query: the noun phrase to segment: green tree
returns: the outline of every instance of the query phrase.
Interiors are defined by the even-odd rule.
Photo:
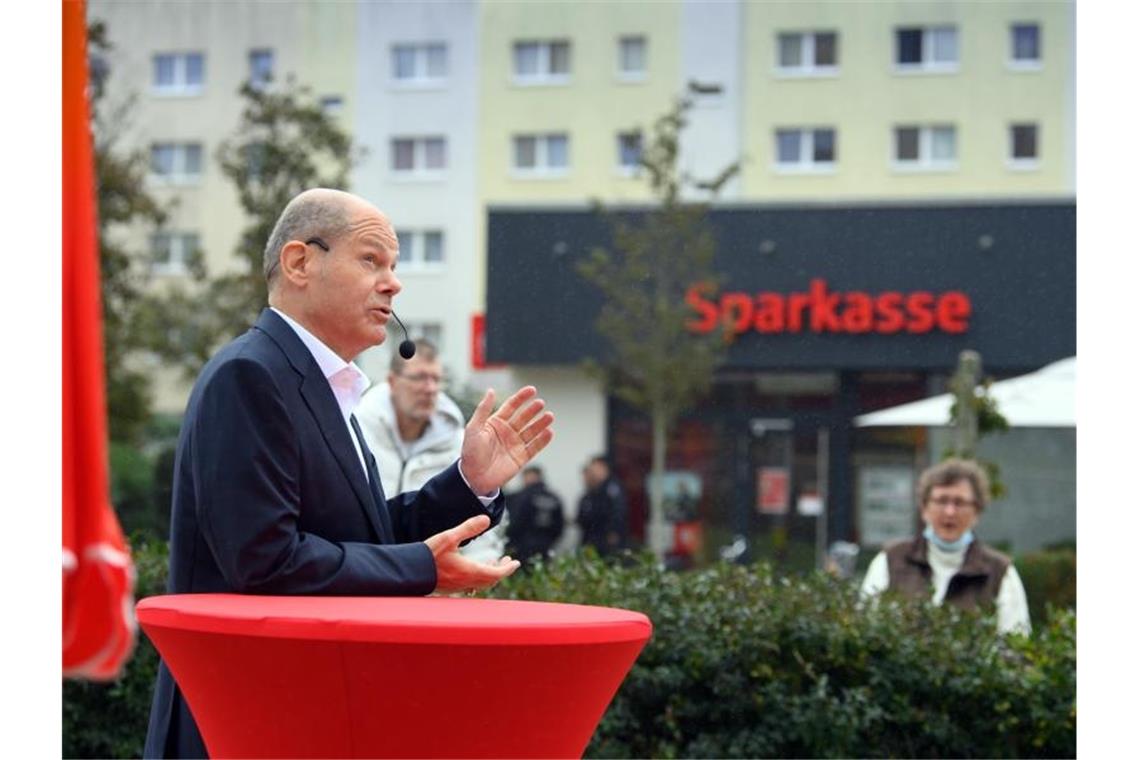
[[[185,285],[173,287],[164,297],[164,303],[150,315],[159,326],[152,334],[174,335],[174,341],[153,348],[167,360],[182,367],[188,377],[193,377],[218,346],[248,328],[268,301],[263,270],[263,251],[278,215],[292,197],[305,189],[318,186],[347,189],[349,170],[363,155],[340,125],[313,99],[310,89],[288,77],[283,86],[256,87],[247,81],[239,90],[244,103],[241,119],[233,134],[219,148],[216,158],[225,176],[233,182],[241,207],[248,218],[234,251],[236,267],[213,275],[203,268]]]
[[[579,273],[603,293],[605,300],[595,326],[608,343],[609,353],[599,362],[587,362],[587,370],[601,378],[609,392],[648,414],[652,424],[652,460],[650,496],[650,544],[659,555],[666,547],[662,485],[669,429],[678,416],[707,392],[714,370],[727,347],[724,330],[696,336],[686,326],[693,316],[685,301],[686,290],[698,282],[714,288],[718,282],[713,269],[715,242],[707,222],[708,202],[684,202],[681,197],[686,185],[712,199],[739,170],[739,162],[727,166],[710,181],[697,181],[679,171],[679,136],[686,125],[691,99],[679,98],[669,112],[657,119],[640,160],[656,202],[643,214],[620,215],[596,203],[612,229],[612,246],[595,248],[578,266]]]
[[[117,143],[128,125],[128,116],[136,100],[133,96],[113,105],[106,100],[106,83],[110,72],[108,60],[112,48],[103,22],[95,21],[88,28],[89,59],[91,75],[91,111],[95,168],[97,183],[98,240],[103,301],[103,325],[108,416],[111,441],[134,446],[141,442],[151,413],[152,393],[149,377],[130,363],[132,355],[155,342],[155,337],[146,335],[139,315],[152,308],[146,292],[149,263],[148,253],[134,250],[122,240],[129,229],[157,230],[164,222],[168,212],[146,189],[147,157],[141,150],[125,151]]]

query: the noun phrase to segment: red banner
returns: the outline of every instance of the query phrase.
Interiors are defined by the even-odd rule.
[[[86,19],[82,0],[64,0],[63,5],[62,210],[63,214],[62,436],[63,518],[63,675],[69,677],[108,679],[116,677],[132,651],[136,629],[133,611],[134,572],[125,540],[110,503],[99,267],[96,228],[95,180],[87,94]]]

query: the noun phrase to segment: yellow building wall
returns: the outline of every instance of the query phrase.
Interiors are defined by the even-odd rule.
[[[579,3],[575,2],[506,3],[481,2],[480,34],[481,78],[479,140],[480,149],[478,213],[476,234],[479,270],[485,270],[487,205],[561,203],[580,205],[593,198],[614,202],[637,202],[649,199],[647,181],[618,172],[617,133],[641,128],[645,136],[656,118],[667,111],[679,91],[679,2]],[[513,49],[515,41],[567,39],[571,45],[570,81],[563,85],[518,85],[513,80]],[[569,134],[569,170],[559,178],[522,178],[511,176],[513,138],[516,134],[563,132]],[[617,75],[619,37],[643,34],[647,39],[646,78],[633,84],[620,81]],[[485,282],[479,281],[477,303],[485,302]]]
[[[1073,193],[1069,113],[1073,68],[1072,4],[1035,2],[908,2],[767,2],[746,4],[744,103],[745,162],[743,176],[744,200],[857,199],[970,196],[975,197],[1053,195]],[[894,34],[896,26],[953,24],[958,27],[959,63],[956,73],[897,73],[894,69]],[[958,168],[949,171],[901,172],[891,167],[894,125],[951,123],[957,127]],[[828,175],[787,175],[774,172],[775,131],[778,127],[832,126],[836,128],[836,173]],[[776,76],[777,35],[780,31],[838,31],[839,35],[839,74],[830,78],[792,78]],[[1040,23],[1042,64],[1038,71],[1013,71],[1007,64],[1011,22]],[[1024,172],[1007,166],[1009,125],[1014,122],[1038,122],[1039,168]]]

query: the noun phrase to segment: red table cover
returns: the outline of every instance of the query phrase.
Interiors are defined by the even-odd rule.
[[[646,616],[625,610],[578,605],[458,598],[269,597],[215,594],[151,596],[136,607],[139,621],[162,655],[185,694],[212,757],[580,757],[602,715],[653,630]]]

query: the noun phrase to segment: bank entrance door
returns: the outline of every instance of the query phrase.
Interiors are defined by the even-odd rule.
[[[749,468],[746,478],[752,482],[746,498],[748,540],[750,559],[762,559],[785,571],[809,571],[822,565],[826,533],[827,428],[811,421],[784,417],[754,417],[749,420]]]

